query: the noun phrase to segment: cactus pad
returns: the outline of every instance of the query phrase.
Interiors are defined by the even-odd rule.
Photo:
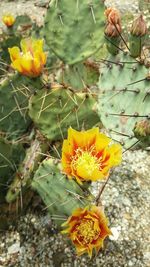
[[[9,189],[6,196],[6,201],[9,203],[13,202],[18,196],[21,191],[23,192],[26,191],[29,186],[34,173],[38,167],[40,162],[43,158],[43,155],[46,151],[48,147],[48,145],[42,137],[37,134],[35,140],[32,141],[30,147],[26,150],[26,154],[24,159],[20,164],[12,182],[9,186]]]
[[[29,104],[29,114],[37,126],[44,136],[51,140],[64,139],[67,135],[67,131],[70,126],[78,130],[83,127],[86,129],[90,128],[98,123],[99,123],[99,118],[96,113],[92,108],[96,100],[91,96],[87,94],[83,93],[75,93],[58,85],[58,87],[54,89],[48,90],[43,90],[39,91],[31,97]]]
[[[47,209],[55,222],[59,225],[64,222],[63,220],[70,216],[73,210],[79,207],[84,207],[89,204],[92,197],[87,191],[83,191],[81,187],[73,180],[68,180],[60,171],[60,165],[53,159],[45,159],[42,163],[36,172],[34,178],[32,182],[32,186],[40,195],[45,204]]]
[[[34,89],[34,85],[37,89],[40,85],[39,79],[35,80],[37,79],[32,80],[26,77],[20,76],[22,75],[15,74],[3,82],[0,87],[0,110],[1,108],[0,117],[0,131],[3,132],[7,132],[7,134],[10,140],[11,139],[16,138],[23,134],[27,129],[31,122],[31,120],[28,115],[28,99]]]
[[[129,147],[138,140],[134,138],[133,129],[136,122],[142,119],[150,118],[150,81],[148,77],[148,69],[143,65],[139,63],[131,57],[125,54],[124,56],[119,55],[115,57],[111,57],[106,61],[101,73],[99,83],[99,88],[101,89],[101,93],[99,97],[98,106],[98,112],[102,121],[103,125],[108,129],[112,138],[124,144],[125,148]]]
[[[85,61],[87,62],[75,64],[72,66],[68,66],[68,65],[62,68],[59,72],[58,77],[58,81],[66,87],[71,87],[72,89],[79,90],[83,90],[92,86],[92,87],[96,86],[97,83],[99,78],[99,67],[94,62],[90,61]]]
[[[104,16],[104,8],[102,0],[93,0],[95,1],[84,0],[80,1],[76,0],[62,0],[60,1],[52,0],[48,9],[45,21],[45,30],[44,30],[46,41],[50,47],[61,60],[70,65],[74,64],[78,62],[82,61],[87,58],[98,50],[103,40]]]
[[[0,203],[2,200],[2,202],[4,201],[4,197],[8,187],[10,180],[12,180],[13,173],[16,171],[16,168],[18,164],[24,157],[24,150],[21,144],[12,144],[1,137],[0,138]]]

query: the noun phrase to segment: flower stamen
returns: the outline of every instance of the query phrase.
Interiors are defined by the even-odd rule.
[[[88,245],[87,244],[92,242],[93,240],[97,239],[97,238],[100,233],[100,228],[99,231],[95,229],[94,228],[94,224],[92,220],[87,220],[83,219],[80,224],[76,228],[77,234],[79,238],[80,241],[80,238],[82,242],[84,245]]]
[[[87,150],[85,151],[80,148],[77,149],[76,152],[75,156],[72,159],[72,164],[73,168],[77,170],[78,168],[83,167],[86,173],[90,176],[92,175],[93,171],[102,169],[101,168],[101,158],[98,159],[94,154],[93,156],[93,151],[94,151],[93,147],[89,150]]]

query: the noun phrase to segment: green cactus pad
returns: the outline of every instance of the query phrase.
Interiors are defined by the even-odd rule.
[[[75,93],[67,89],[61,88],[59,84],[58,87],[54,89],[48,90],[43,90],[39,91],[34,95],[31,98],[29,102],[29,114],[37,126],[44,136],[51,140],[64,139],[67,135],[67,131],[70,126],[78,130],[84,127],[84,129],[88,129],[100,122],[99,121],[99,118],[95,111],[92,110],[95,100],[93,97],[88,94],[82,93]]]
[[[1,137],[0,138],[0,202],[2,202],[4,201],[4,197],[8,188],[8,186],[11,179],[12,181],[12,177],[14,173],[15,172],[19,162],[24,159],[24,150],[21,144],[12,144]]]
[[[146,38],[145,36],[141,37],[142,36],[135,36],[131,34],[130,33],[129,41],[129,45],[130,53],[133,58],[137,58],[137,57],[141,56],[142,51],[143,47],[144,41]]]
[[[58,226],[62,224],[71,214],[74,209],[87,206],[93,198],[85,189],[85,191],[73,180],[68,180],[65,175],[62,174],[60,166],[55,159],[45,159],[42,163],[36,172],[34,178],[32,182],[32,186],[40,195],[45,204],[47,209],[54,220],[58,225]]]
[[[39,88],[40,84],[39,78],[35,79],[31,79],[17,74],[15,74],[6,79],[0,86],[0,110],[1,108],[0,117],[0,131],[3,132],[7,132],[7,135],[9,139],[17,138],[25,132],[29,126],[31,122],[31,120],[28,115],[28,99],[29,97],[35,89]]]
[[[117,56],[108,58],[108,61],[106,61],[102,70],[99,81],[99,87],[101,91],[98,102],[98,112],[100,117],[103,124],[108,130],[112,138],[123,144],[125,148],[128,148],[138,140],[134,136],[133,131],[132,131],[136,122],[142,119],[150,118],[150,81],[147,77],[148,73],[148,69],[136,61],[131,57],[127,55],[119,55]]]
[[[68,65],[62,68],[59,72],[58,77],[58,81],[66,87],[71,87],[72,89],[79,90],[83,90],[92,86],[93,87],[97,84],[99,77],[99,68],[94,62],[90,61],[85,61],[87,62],[75,64],[72,66],[68,66]]]
[[[76,0],[62,0],[60,1],[52,0],[48,9],[45,21],[45,27],[44,32],[47,43],[57,56],[63,61],[71,65],[84,60],[93,54],[98,50],[101,45],[103,41],[104,17],[104,6],[102,0],[97,0],[93,1],[85,0],[80,1]]]

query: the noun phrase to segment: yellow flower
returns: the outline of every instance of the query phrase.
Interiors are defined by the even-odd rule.
[[[2,19],[3,23],[8,27],[14,26],[13,25],[15,21],[14,15],[13,17],[11,14],[7,14],[3,16]]]
[[[45,64],[46,64],[46,60],[47,58],[46,53],[43,52],[43,40],[24,39],[24,40],[21,41],[21,47],[22,51],[17,47],[16,46],[8,49],[10,54],[10,57],[12,62],[11,66],[19,72],[26,76],[32,77],[36,77],[40,75],[42,71]]]
[[[62,154],[62,163],[63,171],[67,174],[68,178],[72,179],[72,177],[75,177],[78,183],[82,184],[83,181],[94,181],[105,178],[108,176],[110,168],[116,165],[120,164],[122,156],[122,150],[120,144],[110,144],[112,140],[104,134],[99,132],[99,128],[95,128],[85,131],[79,132],[69,127],[68,134],[68,139],[63,141]]]
[[[91,258],[93,249],[95,249],[97,253],[101,247],[102,249],[104,239],[109,235],[111,235],[111,231],[108,227],[108,221],[104,214],[100,208],[96,206],[93,206],[90,208],[87,207],[83,209],[81,208],[76,209],[73,213],[68,219],[62,226],[64,226],[68,228],[64,230],[63,229],[62,233],[66,233],[73,243],[75,245],[77,253],[79,256],[86,252],[88,253]]]

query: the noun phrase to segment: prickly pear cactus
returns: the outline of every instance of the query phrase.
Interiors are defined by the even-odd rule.
[[[58,1],[52,0],[48,9],[45,21],[45,27],[44,32],[47,43],[57,56],[63,61],[71,65],[84,60],[96,52],[99,48],[103,40],[104,16],[104,8],[102,0],[97,0],[91,1],[87,0],[77,1],[73,0],[73,1],[64,0]]]
[[[87,129],[99,123],[99,118],[96,113],[96,112],[92,110],[95,100],[91,95],[84,93],[75,93],[69,89],[65,89],[59,85],[55,85],[55,88],[48,90],[43,90],[39,91],[31,97],[29,104],[29,114],[32,119],[35,123],[42,134],[50,140],[59,140],[65,138],[67,134],[68,127],[72,126],[72,127],[76,129],[80,129],[83,127]]]
[[[81,91],[91,87],[93,88],[97,84],[99,77],[99,68],[97,64],[92,61],[87,61],[83,63],[78,63],[71,66],[64,66],[58,71],[57,80],[66,87],[71,87],[72,89],[79,90]]]
[[[92,200],[92,196],[88,192],[87,190],[83,191],[83,189],[73,180],[68,180],[65,175],[64,176],[61,172],[60,164],[58,164],[57,160],[51,159],[47,159],[42,162],[40,166],[36,172],[33,179],[32,184],[33,189],[37,191],[40,195],[45,204],[47,209],[55,222],[59,227],[63,223],[66,218],[68,218],[74,209],[87,206],[90,202]]]
[[[21,144],[12,144],[2,137],[0,137],[0,203],[3,202],[4,202],[5,196],[6,193],[9,186],[9,184],[12,179],[14,173],[20,161],[23,160],[25,153],[24,155],[24,150]]]
[[[33,177],[34,173],[38,167],[38,166],[40,162],[43,158],[44,152],[45,154],[48,148],[48,145],[45,139],[38,133],[37,134],[35,138],[35,139],[31,141],[30,147],[26,150],[26,154],[24,159],[20,164],[12,182],[9,186],[9,190],[7,191],[6,200],[9,203],[13,202],[17,198],[20,193],[20,191],[22,195],[25,191],[29,190],[30,184]]]
[[[112,138],[122,143],[126,149],[128,148],[138,140],[134,137],[133,130],[134,126],[136,122],[142,119],[150,119],[150,81],[148,72],[148,68],[147,68],[139,62],[128,55],[121,52],[115,57],[111,56],[105,61],[105,65],[102,70],[99,81],[99,87],[101,91],[98,102],[98,112],[103,124],[108,130]]]
[[[41,86],[42,88],[42,86],[39,79],[30,79],[26,77],[16,74],[9,77],[1,83],[0,88],[0,105],[1,109],[0,116],[0,131],[3,132],[7,132],[7,135],[9,139],[13,139],[18,137],[24,133],[28,128],[31,123],[31,119],[28,115],[28,100],[33,91]]]

